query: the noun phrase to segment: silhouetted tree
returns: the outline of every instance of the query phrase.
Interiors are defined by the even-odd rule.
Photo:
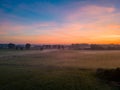
[[[16,45],[15,49],[18,50],[23,50],[24,48],[24,46],[20,45]]]
[[[15,49],[18,50],[19,48],[17,45]]]
[[[11,43],[9,43],[8,46],[9,49],[14,49],[15,48],[15,44]]]
[[[64,49],[64,45],[62,45],[61,48]]]
[[[31,45],[32,44],[27,43],[25,46],[26,49],[30,49]]]
[[[41,45],[40,50],[43,50],[43,46],[42,47]]]
[[[105,49],[101,46],[103,45],[91,44],[91,49],[94,50],[103,50]]]
[[[20,50],[23,50],[23,47],[20,47]]]

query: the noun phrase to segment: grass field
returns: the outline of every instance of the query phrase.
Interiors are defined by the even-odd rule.
[[[118,88],[108,84],[105,82],[98,79],[95,75],[95,70],[99,68],[116,68],[120,66],[120,51],[92,51],[72,50],[46,50],[42,51],[36,50],[17,51],[13,50],[12,51],[8,50],[1,50],[0,53],[0,90],[119,90]]]

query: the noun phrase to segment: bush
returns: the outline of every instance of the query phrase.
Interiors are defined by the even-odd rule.
[[[110,82],[120,83],[120,68],[115,68],[117,69],[97,69],[96,74],[96,75],[99,79],[104,80]]]

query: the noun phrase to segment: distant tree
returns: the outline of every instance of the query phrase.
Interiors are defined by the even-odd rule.
[[[26,49],[30,49],[31,45],[32,44],[27,43],[25,46]]]
[[[94,50],[103,50],[105,49],[101,46],[103,45],[91,44],[91,49]]]
[[[18,50],[19,48],[17,45],[15,49]]]
[[[12,43],[9,43],[8,46],[9,49],[14,49],[16,45]]]
[[[61,49],[61,45],[57,45],[57,48],[60,49]]]
[[[23,50],[23,47],[20,47],[20,50]]]
[[[62,45],[61,48],[64,49],[64,45]]]
[[[43,50],[43,46],[42,47],[41,45],[40,50]]]
[[[15,49],[18,50],[23,50],[25,48],[21,45],[16,45]]]

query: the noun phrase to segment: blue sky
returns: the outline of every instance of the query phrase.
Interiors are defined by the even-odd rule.
[[[2,43],[6,43],[10,42],[17,43],[23,43],[27,42],[40,44],[38,43],[61,43],[65,44],[72,43],[119,43],[120,37],[120,16],[120,5],[119,7],[120,0],[0,0],[0,38],[2,38],[0,41]]]

